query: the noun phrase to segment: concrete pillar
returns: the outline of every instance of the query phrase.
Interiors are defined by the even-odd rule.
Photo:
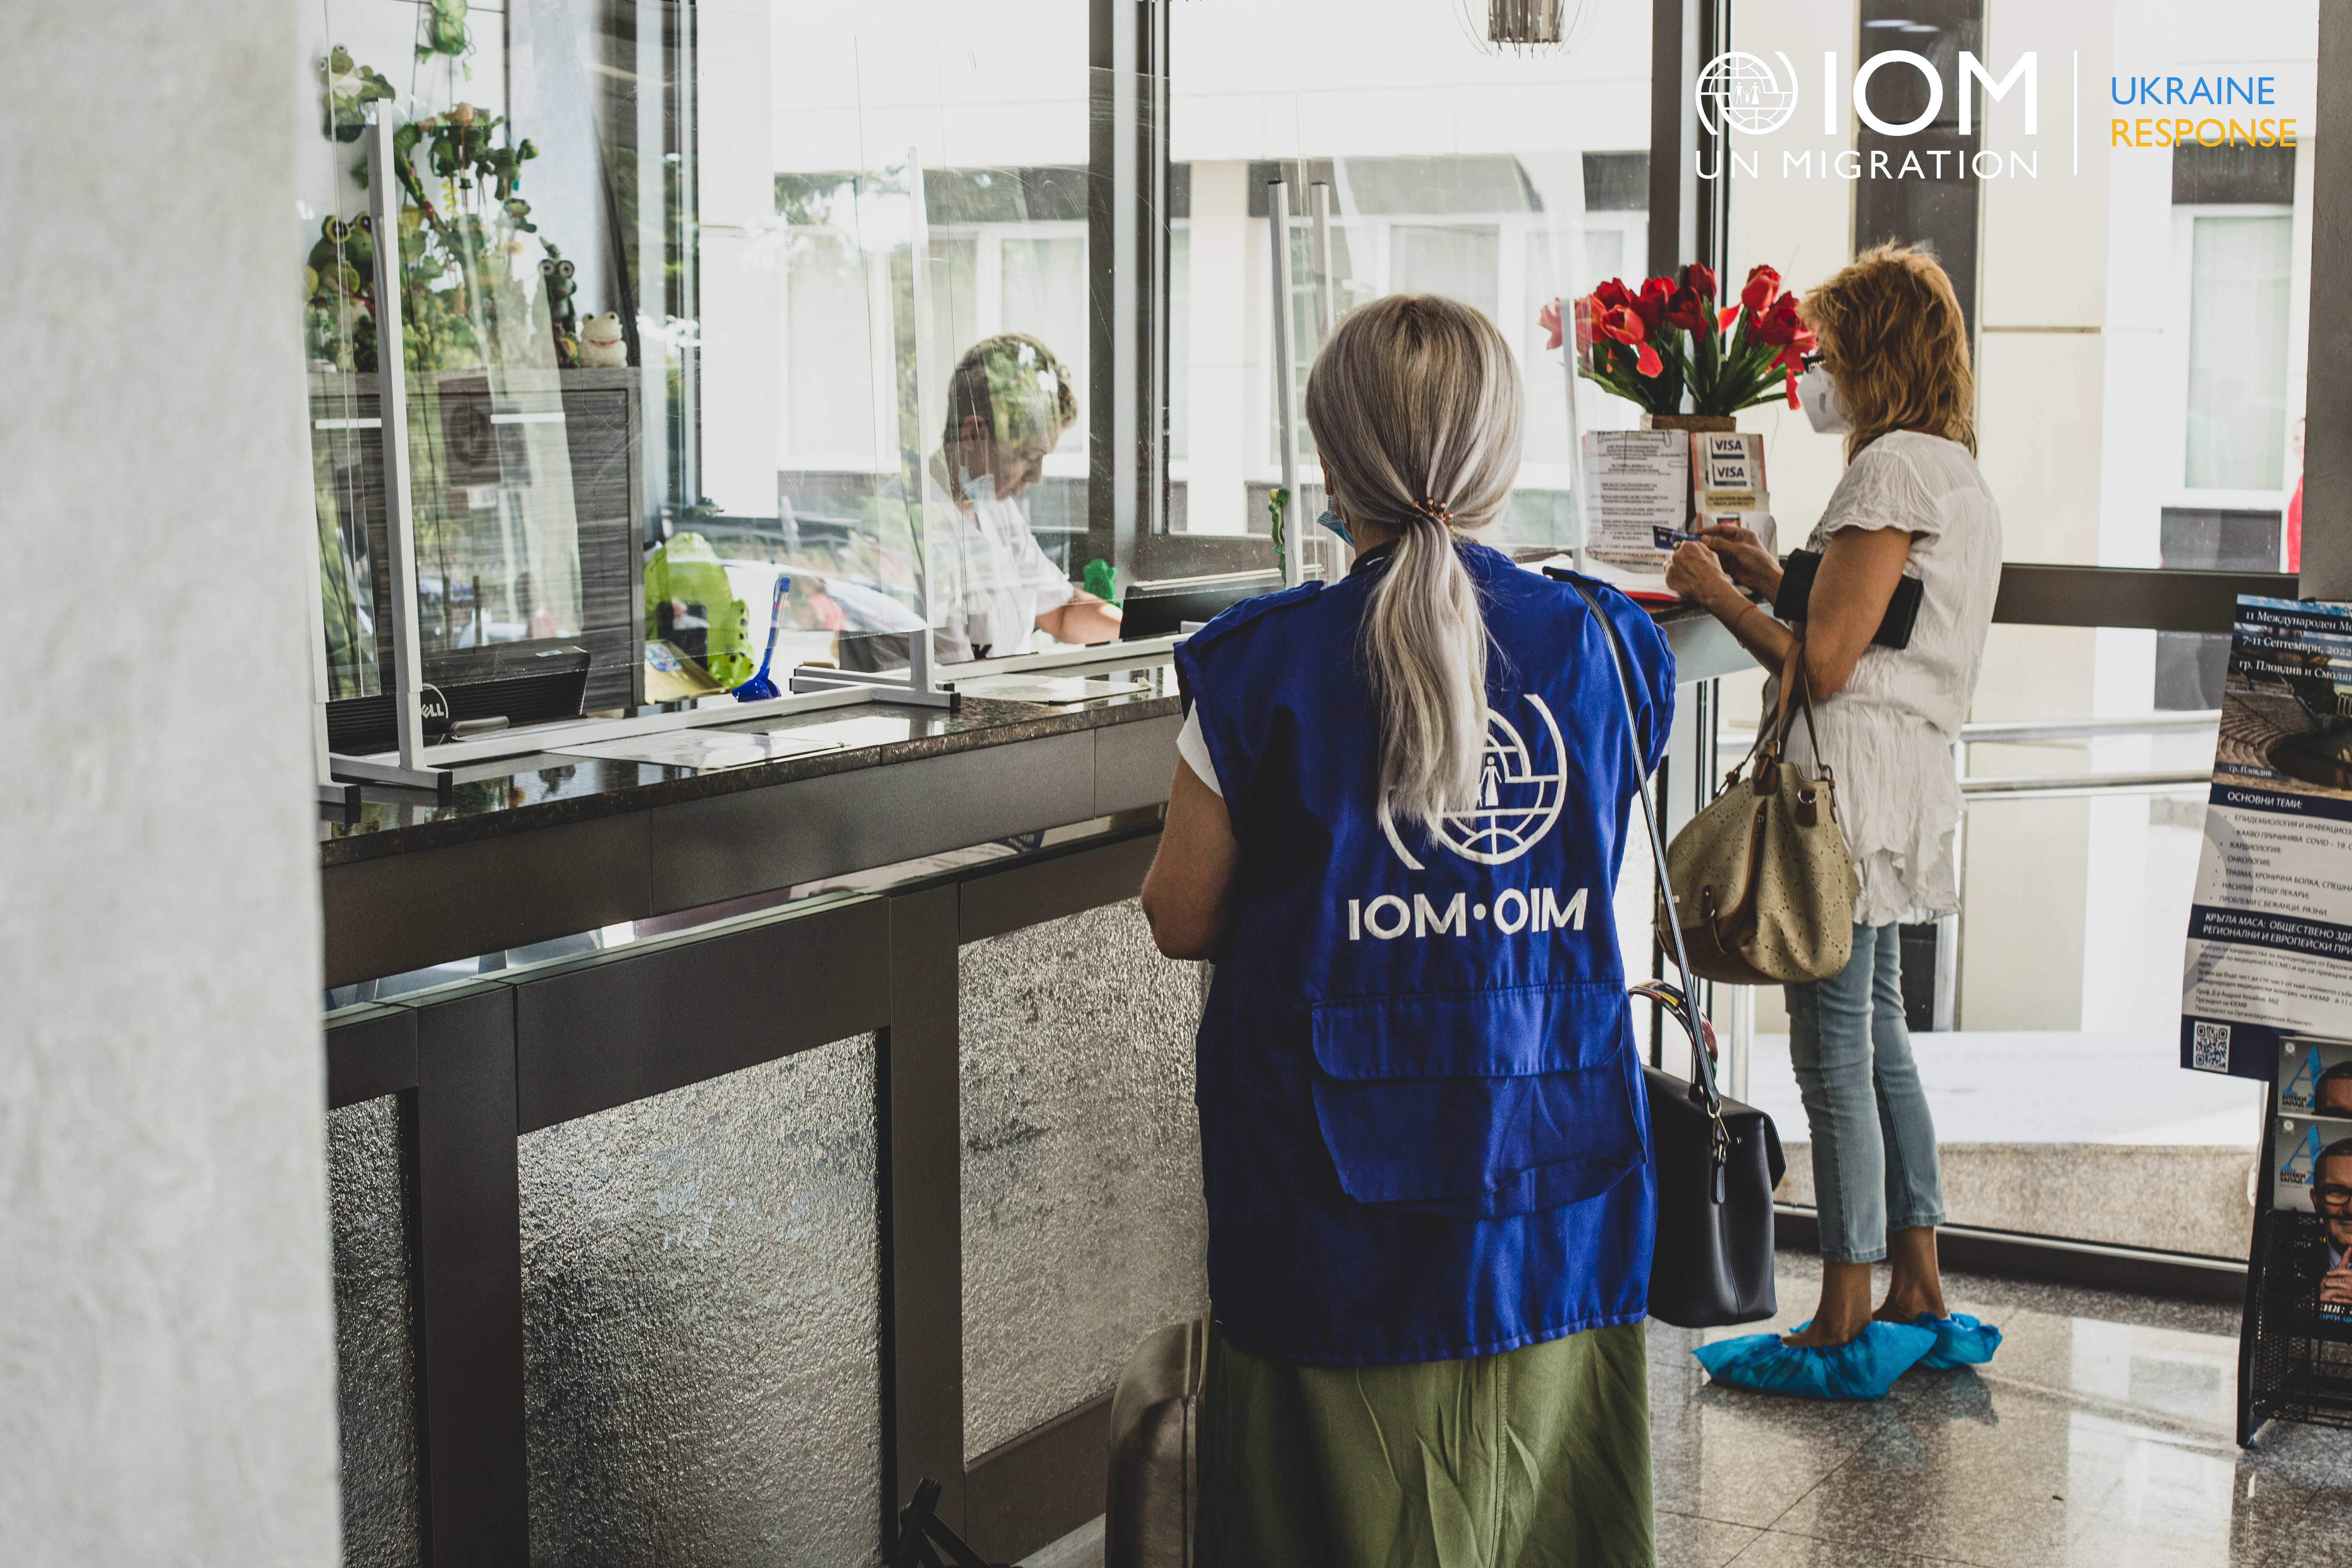
[[[2352,598],[2352,321],[2339,309],[2310,312],[2301,593],[2305,597],[2335,600]],[[2340,301],[2352,288],[2352,8],[2332,4],[2319,8],[2316,133],[2306,140],[2304,152],[2314,162],[2311,298]]]
[[[317,135],[319,79],[291,0],[193,0],[168,7],[19,4],[0,16],[0,268],[16,301],[0,395],[0,549],[6,556],[12,625],[0,647],[11,777],[0,842],[0,1563],[331,1564],[338,1558],[335,1394],[324,1155],[320,943],[305,595],[319,593],[298,298],[307,238],[295,214],[297,136]]]

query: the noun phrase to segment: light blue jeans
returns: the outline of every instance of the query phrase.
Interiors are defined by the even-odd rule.
[[[1867,1264],[1886,1257],[1888,1230],[1939,1225],[1945,1217],[1936,1134],[1904,1021],[1898,924],[1876,927],[1854,926],[1852,958],[1841,973],[1823,981],[1789,985],[1785,990],[1794,1069],[1811,1131],[1812,1163],[1822,1256],[1828,1260]]]

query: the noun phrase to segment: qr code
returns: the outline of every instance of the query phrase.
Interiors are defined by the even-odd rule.
[[[2193,1069],[2225,1073],[2229,1071],[2230,1025],[2198,1021],[2193,1026],[2191,1064]]]

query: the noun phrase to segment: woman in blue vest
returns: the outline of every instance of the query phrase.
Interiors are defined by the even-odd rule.
[[[1521,457],[1522,391],[1506,340],[1475,310],[1436,296],[1388,296],[1344,317],[1313,367],[1306,402],[1331,507],[1323,521],[1362,550],[1349,575],[1236,605],[1184,644],[1177,662],[1189,709],[1162,846],[1142,894],[1157,942],[1169,956],[1217,962],[1197,1047],[1214,1336],[1207,1373],[1200,1562],[1248,1565],[1654,1563],[1643,1321],[1654,1214],[1645,1107],[1612,904],[1633,792],[1655,763],[1672,715],[1673,658],[1642,611],[1594,584],[1636,672],[1639,744],[1629,735],[1605,630],[1579,595],[1472,541],[1504,514]]]

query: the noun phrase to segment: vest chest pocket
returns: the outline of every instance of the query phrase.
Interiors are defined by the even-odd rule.
[[[1641,1110],[1623,1057],[1631,1040],[1625,992],[1617,983],[1591,983],[1319,1002],[1312,1010],[1313,1092],[1320,1130],[1342,1188],[1357,1201],[1448,1217],[1491,1218],[1535,1212],[1596,1196],[1638,1166],[1647,1155]]]

